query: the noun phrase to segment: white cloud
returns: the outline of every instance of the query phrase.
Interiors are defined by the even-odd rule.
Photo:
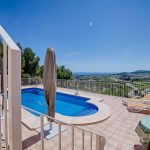
[[[75,56],[82,55],[82,53],[80,52],[70,52],[64,55],[67,57]]]
[[[91,27],[93,26],[93,22],[91,21],[89,24],[90,28]]]

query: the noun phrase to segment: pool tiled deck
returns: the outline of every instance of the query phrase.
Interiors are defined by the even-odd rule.
[[[139,138],[135,132],[136,125],[137,125],[140,119],[141,118],[146,115],[138,113],[132,113],[128,111],[124,105],[122,105],[122,99],[121,97],[117,97],[105,95],[96,94],[92,93],[84,92],[79,92],[79,95],[91,97],[97,99],[103,98],[105,100],[101,103],[103,103],[107,105],[111,108],[111,117],[106,120],[95,124],[89,125],[82,127],[85,129],[87,129],[105,137],[106,139],[106,143],[105,150],[132,150],[136,149],[137,145],[141,145],[139,142]],[[64,92],[72,94],[76,92],[71,90],[65,89],[57,89]]]
[[[105,100],[101,103],[103,103],[107,105],[111,108],[111,116],[106,120],[95,124],[80,126],[82,128],[93,132],[103,136],[107,139],[106,140],[105,150],[139,150],[137,147],[142,144],[139,143],[139,138],[135,132],[135,128],[138,123],[139,119],[146,115],[138,113],[132,113],[127,110],[125,106],[122,105],[122,99],[121,97],[117,97],[105,95],[96,94],[87,92],[83,92],[79,91],[79,95],[81,96],[90,97],[98,101],[98,100],[102,98]],[[22,124],[23,149],[32,150],[40,150],[41,148],[40,135],[36,131],[32,131],[28,129],[24,126]],[[62,133],[62,150],[70,150],[71,148],[71,131],[69,127],[65,127],[68,129]],[[57,136],[49,140],[45,140],[45,150],[50,150],[48,149],[54,150],[59,148],[57,146],[58,138]],[[75,150],[79,150],[82,149],[81,144],[81,132],[76,129],[75,132]],[[63,92],[71,94],[75,94],[77,92],[74,90],[58,88],[57,91]],[[85,150],[89,150],[90,149],[89,140],[88,142],[89,136],[90,135],[86,134],[85,135]],[[93,144],[93,149],[95,145],[96,144]]]

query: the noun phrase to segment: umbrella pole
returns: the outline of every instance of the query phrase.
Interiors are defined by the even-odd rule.
[[[52,121],[50,119],[49,130],[52,130]]]

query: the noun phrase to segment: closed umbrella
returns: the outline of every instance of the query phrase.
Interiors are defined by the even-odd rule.
[[[43,77],[43,82],[45,94],[46,101],[48,106],[48,115],[52,117],[55,117],[55,103],[56,87],[56,62],[54,50],[50,48],[48,48],[46,54],[44,66]]]

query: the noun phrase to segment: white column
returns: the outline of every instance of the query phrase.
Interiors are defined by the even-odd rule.
[[[10,150],[22,150],[22,146],[21,123],[21,51],[17,50],[8,49],[8,88],[9,94],[8,92],[9,108],[9,142]]]

